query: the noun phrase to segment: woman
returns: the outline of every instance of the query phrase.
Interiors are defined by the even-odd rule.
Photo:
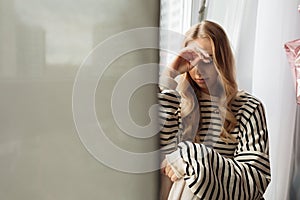
[[[187,32],[183,50],[176,57],[167,69],[166,68],[160,78],[160,89],[159,98],[161,106],[160,117],[162,124],[160,136],[163,155],[165,159],[162,164],[162,182],[161,199],[222,199],[263,199],[263,195],[270,181],[268,134],[263,105],[259,100],[246,92],[238,90],[235,75],[234,57],[226,33],[218,24],[210,21],[205,21],[195,25]],[[166,179],[173,183],[169,190],[166,184]],[[179,83],[173,80],[180,75]]]

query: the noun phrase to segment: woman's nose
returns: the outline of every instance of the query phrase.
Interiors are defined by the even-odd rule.
[[[200,70],[196,68],[194,71],[194,76],[199,78],[203,77],[203,72],[202,74]]]
[[[204,72],[203,71],[199,66],[194,67],[196,68],[195,71],[196,74],[201,76]]]

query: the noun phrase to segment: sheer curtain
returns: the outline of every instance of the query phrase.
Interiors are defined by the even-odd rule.
[[[179,39],[181,34],[182,37],[187,30],[188,30],[191,25],[191,20],[193,0],[161,0],[160,17],[160,27],[162,30],[160,33],[160,41],[159,39],[160,47],[160,59],[161,71],[170,61],[174,55],[170,52],[164,51],[166,50],[179,51],[181,47],[181,41],[178,41],[178,37]],[[183,37],[180,38],[183,39]]]
[[[300,134],[299,136],[300,130],[300,122],[299,124],[300,118],[300,105],[297,105],[295,131],[293,142],[293,146],[291,162],[290,181],[288,193],[288,199],[292,199],[290,200],[296,199],[300,199],[300,190],[299,192],[300,184],[300,145],[299,147],[300,141]]]
[[[222,0],[208,0],[207,15],[206,19],[214,21],[222,25],[227,33],[232,45],[233,49],[235,53],[237,65],[237,70],[238,80],[240,88],[246,90],[250,92],[252,91],[252,80],[253,62],[255,37],[256,23],[257,8],[258,0],[228,0],[225,2]]]
[[[277,2],[276,4],[271,0],[260,1],[254,0],[230,0],[226,1],[220,0],[208,0],[207,19],[215,21],[221,24],[225,29],[228,34],[237,58],[237,72],[240,89],[244,89],[251,92],[262,100],[266,108],[270,142],[270,153],[272,180],[265,195],[266,199],[275,200],[287,199],[289,195],[288,190],[290,178],[289,176],[292,161],[296,148],[299,144],[295,141],[295,147],[293,150],[293,140],[296,138],[299,131],[295,130],[295,126],[299,126],[299,117],[296,122],[296,101],[295,90],[291,71],[283,48],[285,42],[295,39],[300,38],[300,15],[297,10],[297,6],[300,2],[290,0]]]
[[[296,120],[296,97],[293,76],[283,47],[286,42],[300,37],[300,31],[299,27],[300,21],[300,16],[297,10],[297,2],[292,0],[286,1],[281,1],[275,4],[270,0],[259,1],[257,15],[257,27],[256,34],[253,79],[253,92],[264,101],[267,109],[270,139],[270,146],[272,179],[271,183],[266,194],[266,199],[288,199],[288,192],[290,168],[293,154],[293,142],[295,133],[294,126],[300,122]]]

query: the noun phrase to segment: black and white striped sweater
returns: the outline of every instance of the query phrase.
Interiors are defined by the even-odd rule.
[[[256,199],[263,199],[263,195],[270,181],[270,173],[268,137],[264,108],[261,102],[251,95],[245,92],[239,92],[232,105],[232,109],[237,120],[238,124],[230,134],[236,138],[236,142],[226,143],[220,138],[221,126],[221,119],[219,115],[217,101],[209,96],[199,98],[200,112],[200,119],[198,132],[193,142],[189,141],[180,141],[182,137],[182,129],[180,113],[180,96],[176,90],[164,90],[159,95],[159,99],[161,107],[160,112],[160,119],[164,122],[160,134],[162,152],[167,153],[166,157],[176,174],[184,179],[186,187],[195,195],[197,199],[205,199],[209,200],[220,199],[235,199],[239,200]],[[181,199],[185,198],[181,196]]]

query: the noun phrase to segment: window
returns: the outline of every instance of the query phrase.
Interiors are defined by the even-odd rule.
[[[160,45],[160,62],[161,66],[166,66],[170,61],[174,55],[174,54],[164,50],[179,50],[182,44],[182,41],[178,41],[178,36],[181,36],[182,40],[184,34],[196,20],[198,15],[199,14],[193,15],[194,9],[199,7],[198,1],[192,0],[161,0],[160,28],[164,30],[160,32],[160,41],[159,39]],[[176,38],[174,40],[174,35]]]

